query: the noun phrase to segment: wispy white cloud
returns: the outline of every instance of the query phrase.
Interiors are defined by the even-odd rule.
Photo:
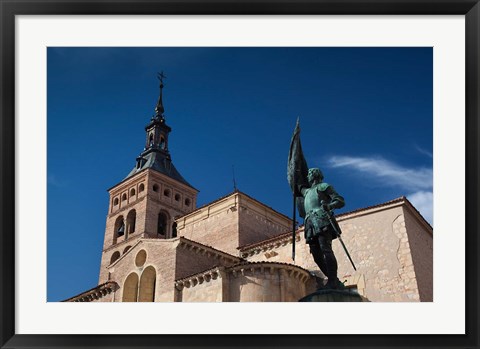
[[[433,225],[433,169],[424,167],[414,168],[405,167],[380,157],[363,157],[341,156],[333,156],[328,159],[328,165],[333,168],[343,168],[350,171],[357,172],[362,174],[371,181],[386,187],[399,187],[406,193],[410,193],[407,197],[429,223]]]
[[[385,186],[399,186],[408,190],[427,190],[433,188],[433,171],[429,168],[407,168],[380,157],[363,157],[341,156],[332,156],[328,161],[329,166],[335,168],[344,168],[360,172],[368,176],[374,180]]]
[[[433,153],[417,145],[415,145],[415,149],[420,153],[427,156],[428,157],[433,159]]]
[[[429,191],[419,191],[408,195],[407,196],[408,199],[429,223],[433,225],[433,192]]]

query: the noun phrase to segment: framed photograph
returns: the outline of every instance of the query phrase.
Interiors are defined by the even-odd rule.
[[[478,348],[478,162],[480,4],[476,1],[418,1],[332,2],[319,0],[307,3],[222,1],[217,3],[177,2],[1,2],[2,111],[1,184],[1,348],[32,347],[278,347],[304,348],[415,347]],[[316,185],[315,199],[308,193]]]

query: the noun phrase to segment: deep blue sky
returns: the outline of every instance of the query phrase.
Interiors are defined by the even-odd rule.
[[[286,164],[290,141],[297,117],[300,117],[302,146],[309,166],[322,168],[326,178],[346,200],[346,206],[339,213],[381,203],[405,195],[432,224],[432,154],[433,150],[432,78],[432,48],[48,48],[47,110],[48,208],[47,238],[48,242],[47,289],[48,301],[58,301],[75,295],[97,285],[108,203],[107,189],[121,181],[134,166],[136,158],[143,149],[145,136],[144,128],[153,114],[159,92],[158,71],[165,71],[164,105],[167,123],[172,129],[169,146],[174,164],[187,181],[200,190],[197,205],[201,206],[233,191],[232,166],[234,166],[237,188],[288,216],[292,216],[291,193],[286,178]]]

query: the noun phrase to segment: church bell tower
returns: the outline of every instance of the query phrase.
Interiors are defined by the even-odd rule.
[[[109,280],[108,267],[114,263],[136,243],[142,238],[157,239],[171,239],[178,236],[174,219],[189,213],[195,209],[198,191],[193,187],[182,177],[173,164],[169,150],[168,142],[171,129],[166,123],[165,112],[163,104],[163,93],[165,76],[163,72],[158,74],[160,85],[160,93],[155,109],[155,113],[145,127],[146,137],[144,149],[136,159],[134,168],[130,172],[122,181],[108,190],[110,196],[100,270],[99,285]]]

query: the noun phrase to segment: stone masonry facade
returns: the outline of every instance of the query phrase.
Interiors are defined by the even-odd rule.
[[[403,197],[384,204],[336,216],[342,231],[342,237],[357,268],[355,272],[337,239],[333,241],[333,248],[339,264],[339,279],[347,285],[355,286],[360,294],[371,301],[390,302],[433,301],[432,281],[433,277],[433,230],[407,199]],[[292,263],[292,245],[291,232],[262,243],[240,248],[241,256],[250,261],[266,260]],[[302,227],[297,233],[295,265],[298,265],[320,276],[324,277],[314,262],[304,241]]]
[[[162,174],[152,170],[148,169],[135,176],[126,180],[109,190],[110,198],[110,204],[107,217],[99,280],[100,284],[108,280],[107,266],[112,263],[130,249],[139,239],[159,237],[157,232],[158,214],[163,213],[167,219],[167,229],[166,234],[163,238],[172,238],[172,228],[175,217],[182,216],[195,208],[197,191]],[[119,237],[117,232],[122,222],[125,226],[125,234]]]
[[[319,281],[324,277],[314,262],[304,241],[302,226],[296,232],[296,259],[292,261],[292,233],[288,231],[291,220],[240,191],[234,193],[177,218],[178,236],[173,238],[153,238],[146,234],[132,234],[124,241],[120,241],[105,250],[103,255],[110,256],[109,251],[122,251],[119,258],[110,263],[108,258],[102,260],[101,278],[97,287],[67,301],[121,302],[126,301],[187,302],[278,302],[297,301],[315,290]],[[339,266],[339,278],[349,287],[355,288],[365,300],[375,302],[404,302],[433,301],[432,279],[433,245],[433,230],[406,198],[402,197],[383,204],[343,214],[337,216],[343,239],[357,267],[355,273],[337,239],[333,243]]]

